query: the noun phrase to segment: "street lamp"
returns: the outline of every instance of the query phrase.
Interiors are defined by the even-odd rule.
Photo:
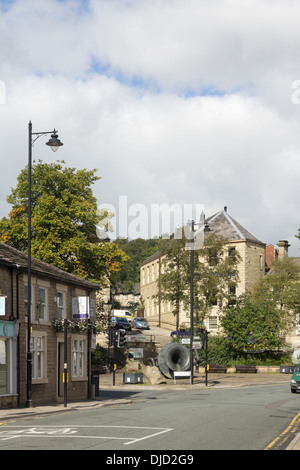
[[[30,408],[32,404],[32,364],[31,341],[31,189],[32,155],[32,148],[35,141],[43,135],[51,134],[51,137],[46,145],[50,146],[53,151],[56,151],[59,147],[63,145],[58,138],[56,130],[44,132],[32,132],[32,124],[30,120],[28,127],[28,199],[28,274],[27,317],[28,326],[27,345],[27,400],[25,406]]]
[[[190,252],[190,338],[190,356],[191,376],[190,383],[193,384],[193,347],[194,325],[193,317],[194,303],[194,247],[194,239],[195,225],[193,219],[190,223],[191,229],[191,238],[190,243],[191,241]]]
[[[193,384],[194,377],[193,374],[193,356],[194,318],[194,255],[194,251],[199,249],[203,245],[204,241],[204,214],[201,214],[200,219],[198,224],[195,224],[194,220],[188,222],[190,229],[190,241],[189,245],[190,253],[190,337],[191,335],[190,344],[190,356],[191,378],[190,383]]]

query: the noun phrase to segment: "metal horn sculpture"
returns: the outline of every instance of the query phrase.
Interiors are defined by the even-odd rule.
[[[169,343],[162,348],[158,355],[157,362],[158,360],[158,366],[163,375],[169,378],[173,378],[173,371],[185,371],[190,369],[190,351],[186,347],[181,344],[175,343]]]

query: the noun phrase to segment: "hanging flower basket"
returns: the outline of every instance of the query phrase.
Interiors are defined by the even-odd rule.
[[[93,333],[97,333],[100,329],[99,325],[96,323],[88,323],[84,321],[69,321],[68,319],[67,323],[67,327],[69,331],[73,332],[77,332],[79,333],[89,331]],[[64,326],[65,322],[64,319],[54,319],[52,322],[54,329],[57,333],[60,332],[64,332]]]

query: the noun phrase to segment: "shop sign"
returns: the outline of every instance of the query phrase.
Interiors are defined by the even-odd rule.
[[[142,359],[144,355],[144,353],[143,348],[132,348],[128,350],[128,357],[134,359]]]
[[[90,301],[89,297],[85,296],[78,296],[80,297],[76,297],[72,298],[72,319],[74,320],[89,319],[90,317]]]
[[[3,321],[0,320],[0,337],[14,337],[15,335],[15,322]]]

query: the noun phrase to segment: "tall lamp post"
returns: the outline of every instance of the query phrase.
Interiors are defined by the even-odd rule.
[[[193,355],[194,323],[194,251],[199,249],[203,245],[204,241],[204,214],[201,214],[200,218],[199,223],[195,224],[194,220],[187,222],[190,227],[190,245],[189,243],[190,251],[190,333],[191,337],[190,342],[190,359],[191,375],[191,379],[190,383],[193,384],[194,377],[193,372]]]
[[[51,137],[46,145],[50,146],[53,151],[56,151],[59,147],[63,145],[58,138],[56,130],[43,132],[32,132],[32,124],[30,120],[28,127],[28,199],[28,274],[27,317],[28,334],[27,335],[27,400],[25,406],[30,408],[32,404],[32,364],[31,341],[31,183],[32,161],[32,148],[35,141],[43,135],[51,134]]]
[[[194,237],[195,225],[193,219],[190,224],[191,224],[191,231],[190,264],[190,337],[191,335],[190,342],[190,356],[191,376],[190,383],[193,384],[193,347],[194,325],[193,317],[194,305],[194,247]]]

